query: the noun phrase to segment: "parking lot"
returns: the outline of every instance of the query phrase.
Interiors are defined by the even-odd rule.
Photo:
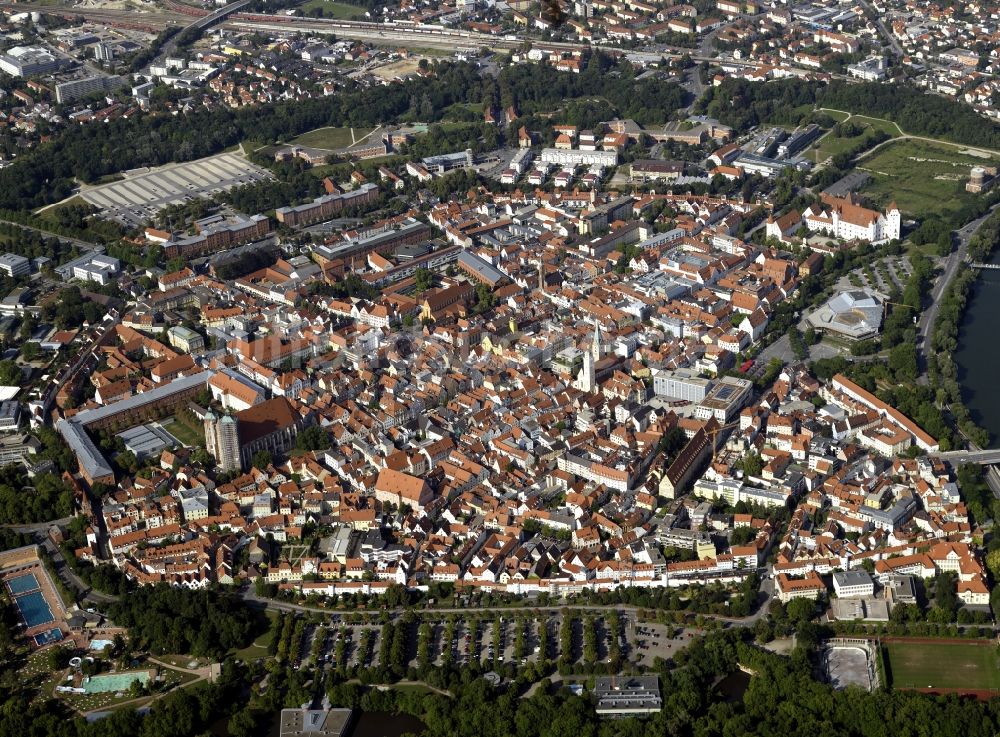
[[[564,629],[564,613],[558,612],[483,614],[464,617],[439,615],[394,623],[406,631],[406,667],[413,667],[479,664],[482,668],[497,669],[507,665],[523,666],[543,659],[565,665],[583,664],[596,666],[609,663],[616,657],[621,666],[653,667],[657,658],[670,659],[699,633],[693,629],[654,623],[637,623],[632,612],[618,616],[616,632],[613,616],[572,611],[568,629]],[[348,624],[336,616],[318,625],[313,622],[304,626],[296,665],[317,664],[327,668],[346,667],[378,668],[384,628],[378,623]],[[568,649],[563,647],[568,633]]]
[[[230,152],[189,162],[126,173],[123,180],[87,189],[81,192],[81,196],[89,203],[102,210],[102,215],[117,220],[127,226],[133,227],[149,220],[164,207],[198,198],[209,198],[222,191],[271,178],[268,171],[251,163],[238,153]]]

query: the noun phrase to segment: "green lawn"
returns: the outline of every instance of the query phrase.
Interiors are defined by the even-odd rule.
[[[317,8],[323,9],[323,17],[339,19],[359,19],[364,18],[364,9],[359,6],[352,5],[332,0],[309,0],[299,8],[305,16],[312,16],[312,12]]]
[[[301,135],[290,141],[290,144],[308,147],[333,150],[347,147],[360,140],[370,133],[372,129],[366,128],[354,128],[352,140],[352,129],[328,127],[314,130]]]
[[[842,122],[849,117],[849,113],[822,108],[820,110],[834,120],[838,122]]]
[[[186,446],[191,447],[196,447],[204,445],[204,432],[185,424],[175,417],[172,422],[166,419],[162,424],[165,430]]]
[[[821,162],[828,158],[844,152],[852,148],[866,139],[868,135],[868,128],[863,133],[857,136],[849,137],[837,136],[832,133],[823,138],[819,142],[816,157],[816,161]]]
[[[76,206],[85,206],[89,205],[83,197],[79,195],[75,195],[57,204],[50,205],[35,212],[40,217],[51,220],[53,222],[58,222],[56,215],[60,209]]]
[[[906,215],[922,217],[935,214],[942,214],[959,209],[962,204],[978,197],[964,191],[971,167],[978,164],[991,163],[988,159],[962,154],[959,148],[947,145],[913,140],[902,140],[886,144],[875,153],[858,160],[856,167],[872,174],[872,179],[862,191],[883,207],[894,199]]]
[[[252,643],[248,647],[233,651],[234,657],[245,662],[253,661],[258,658],[265,658],[269,657],[269,648],[272,637],[270,629],[271,621],[276,618],[277,614],[269,610],[265,612],[268,622],[268,630],[262,634]]]
[[[921,643],[894,643],[886,645],[890,664],[893,686],[897,688],[924,688],[928,687],[943,688],[1000,689],[1000,672],[996,647],[992,645],[980,645],[969,643],[954,643],[929,644]]]
[[[874,118],[861,115],[855,115],[851,117],[852,121],[860,122],[873,129],[882,130],[894,137],[902,135],[902,132],[894,122],[879,118]]]

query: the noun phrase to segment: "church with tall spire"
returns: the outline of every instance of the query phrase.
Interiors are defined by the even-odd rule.
[[[603,347],[601,339],[600,323],[595,323],[595,327],[590,352],[595,363],[601,360],[603,356]]]
[[[595,324],[595,327],[590,347],[590,349],[584,352],[582,368],[577,378],[576,384],[577,388],[588,393],[595,391],[597,386],[596,373],[596,365],[603,357],[603,347],[600,328],[599,324]]]

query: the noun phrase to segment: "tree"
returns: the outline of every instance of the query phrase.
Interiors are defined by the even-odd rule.
[[[799,622],[804,622],[812,619],[815,615],[817,607],[815,599],[807,598],[795,598],[788,602],[786,606],[786,611],[789,618],[794,621]]]
[[[417,293],[421,293],[433,287],[435,279],[434,273],[430,270],[425,268],[419,268],[414,275],[414,288]]]
[[[995,581],[996,580],[1000,580],[1000,547],[987,553],[985,560],[987,566]]]
[[[273,461],[272,454],[267,450],[261,450],[254,454],[251,460],[252,466],[259,469],[264,469],[271,465]]]
[[[67,648],[63,646],[55,646],[48,651],[46,658],[47,665],[51,671],[60,671],[68,666],[71,655],[71,651]]]
[[[308,451],[323,450],[330,447],[330,439],[329,435],[323,428],[314,425],[304,430],[298,434],[295,440],[295,449]]]
[[[744,473],[749,476],[759,476],[763,469],[763,461],[760,455],[753,453],[748,453],[744,455],[741,463]]]
[[[28,341],[22,344],[21,354],[25,361],[31,362],[37,360],[41,353],[40,345],[34,341]]]
[[[0,361],[0,385],[9,386],[16,386],[21,384],[22,380],[22,373],[20,367],[13,361],[8,359]]]
[[[253,737],[257,732],[257,721],[249,709],[241,709],[232,716],[227,725],[227,730],[232,737]]]

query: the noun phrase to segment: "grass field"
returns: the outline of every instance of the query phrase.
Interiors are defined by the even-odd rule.
[[[247,662],[261,658],[267,658],[269,655],[269,648],[272,637],[270,627],[272,620],[276,618],[276,613],[272,611],[266,611],[265,613],[268,620],[268,630],[259,636],[255,641],[245,648],[233,651],[234,658]]]
[[[814,155],[817,162],[821,162],[828,158],[844,152],[852,148],[866,139],[869,135],[870,129],[866,128],[860,135],[851,137],[837,136],[832,133],[821,139]]]
[[[895,123],[881,118],[874,118],[861,115],[855,115],[851,117],[851,121],[862,123],[868,127],[877,130],[882,130],[893,137],[903,135],[903,133]]]
[[[354,128],[352,140],[352,129],[328,127],[309,131],[289,142],[294,145],[331,150],[344,148],[361,139],[370,133],[372,129],[364,128]]]
[[[163,421],[163,428],[185,445],[191,447],[196,447],[204,444],[204,434],[182,422],[175,417],[173,422]]]
[[[325,17],[339,19],[360,19],[364,17],[364,9],[359,6],[352,5],[331,0],[309,0],[300,7],[303,15],[310,16],[312,11],[317,8],[321,8]]]
[[[866,156],[857,162],[857,168],[869,172],[873,177],[862,191],[883,207],[894,199],[905,214],[920,217],[953,211],[977,196],[964,191],[971,167],[989,160],[961,153],[961,149],[947,145],[914,140],[902,140],[886,144],[870,156]]]
[[[839,122],[843,122],[845,120],[850,117],[849,113],[822,108],[820,110],[834,120]]]
[[[897,688],[943,688],[1000,689],[1000,670],[995,646],[966,643],[946,644],[921,643],[894,643],[886,645],[892,676],[892,685]]]

